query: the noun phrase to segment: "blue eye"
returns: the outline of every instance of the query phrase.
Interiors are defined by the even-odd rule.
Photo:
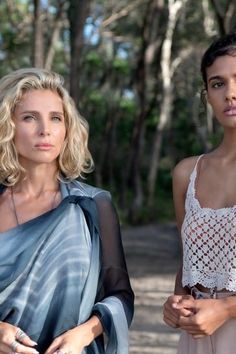
[[[24,122],[25,121],[29,121],[34,120],[37,118],[35,116],[31,115],[27,115],[23,117]]]
[[[62,121],[62,118],[59,116],[53,116],[52,119],[54,121],[60,121],[58,122]]]

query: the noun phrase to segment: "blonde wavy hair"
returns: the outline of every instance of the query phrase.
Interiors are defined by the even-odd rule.
[[[27,91],[47,89],[57,93],[61,97],[65,116],[66,136],[62,150],[58,158],[58,175],[63,175],[68,181],[80,177],[85,173],[90,173],[93,169],[93,162],[92,157],[88,149],[88,131],[89,129],[87,121],[80,115],[76,108],[74,103],[67,90],[63,87],[64,81],[60,75],[43,69],[34,68],[18,69],[3,77],[0,81],[0,183],[8,186],[13,185],[18,181],[24,170],[20,164],[14,142],[15,126],[13,119],[14,109]]]

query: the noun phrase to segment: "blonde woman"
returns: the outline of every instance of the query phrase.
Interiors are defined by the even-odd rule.
[[[133,295],[128,276],[122,246],[118,219],[108,192],[79,182],[78,178],[93,169],[93,161],[87,146],[88,138],[88,126],[86,121],[79,115],[71,98],[63,86],[63,80],[59,75],[41,69],[30,68],[15,71],[1,79],[0,84],[0,265],[0,353],[36,354],[40,352],[48,354],[115,353],[124,354],[128,353],[128,327],[133,317]],[[104,331],[107,336],[105,347],[103,337]]]

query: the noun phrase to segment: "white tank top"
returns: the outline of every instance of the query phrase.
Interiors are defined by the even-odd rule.
[[[236,205],[232,207],[216,209],[206,208],[202,208],[196,197],[195,182],[197,174],[197,167],[199,159],[204,155],[201,155],[198,160],[191,174],[186,196],[185,205],[185,217],[182,225],[181,232],[183,247],[183,262],[182,285],[192,287],[198,283],[207,288],[215,288],[218,290],[225,288],[230,291],[236,291]]]

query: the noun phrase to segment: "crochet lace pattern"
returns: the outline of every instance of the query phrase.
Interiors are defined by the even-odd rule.
[[[192,287],[198,283],[207,288],[216,288],[217,290],[226,289],[230,291],[236,291],[236,205],[232,207],[226,208],[214,209],[201,207],[200,203],[196,197],[195,182],[197,174],[197,166],[200,156],[191,174],[185,202],[185,208],[186,214],[182,225],[181,234],[183,246],[183,265],[182,282],[183,286],[188,286]]]

